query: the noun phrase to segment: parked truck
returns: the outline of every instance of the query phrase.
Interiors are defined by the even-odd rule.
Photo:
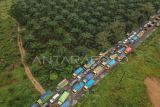
[[[84,68],[82,67],[77,68],[74,72],[73,75],[75,78],[78,74],[79,75],[84,72]]]
[[[58,104],[61,105],[66,101],[69,96],[69,92],[65,91],[64,92],[60,97],[58,101]]]
[[[115,54],[110,55],[110,59],[117,59],[118,57],[117,53],[113,53]]]
[[[31,106],[32,107],[40,107],[40,105],[36,103]]]
[[[104,67],[100,66],[97,66],[93,71],[94,74],[98,75],[104,71],[105,70]]]
[[[87,61],[87,64],[84,65],[85,68],[88,69],[95,63],[95,60],[92,58]]]
[[[129,46],[128,46],[125,51],[126,54],[130,54],[128,53],[132,52],[132,48]]]
[[[109,67],[109,69],[116,65],[117,63],[115,59],[105,59],[107,60],[102,63],[105,67],[106,65],[108,69]]]
[[[87,74],[83,81],[85,82],[85,83],[91,79],[95,78],[94,77],[94,74],[92,73],[88,73],[90,74]]]
[[[118,60],[120,61],[126,57],[126,55],[123,51],[122,53],[119,53],[118,56]]]
[[[61,94],[57,93],[50,99],[50,103],[54,103],[59,97],[60,95]]]
[[[130,36],[129,39],[130,43],[133,44],[139,39],[137,35],[135,34],[134,34]]]
[[[125,48],[124,46],[120,48],[117,52],[119,53],[123,53],[125,51],[126,47]]]
[[[144,31],[143,29],[142,31],[141,31],[136,35],[140,38],[142,38],[145,32]]]
[[[60,107],[70,107],[71,105],[70,101],[68,100],[64,102]]]
[[[71,90],[75,93],[77,93],[77,92],[81,91],[82,87],[83,89],[84,83],[83,82],[79,82],[73,86],[73,90]]]
[[[57,86],[57,90],[63,89],[65,86],[69,84],[68,80],[66,79],[62,80]]]
[[[40,97],[37,102],[39,105],[42,105],[48,101],[53,95],[52,91],[50,90],[48,91],[42,95]]]
[[[85,84],[84,89],[85,91],[89,89],[94,85],[95,81],[95,80],[92,79],[90,80]]]

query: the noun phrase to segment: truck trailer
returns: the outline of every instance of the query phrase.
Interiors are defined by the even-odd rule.
[[[89,80],[94,78],[94,74],[92,73],[88,73],[90,74],[87,74],[83,81],[85,82],[89,81]]]
[[[83,82],[79,82],[73,86],[73,92],[76,93],[80,91],[81,91],[82,87],[83,89],[84,83]]]
[[[84,72],[84,68],[82,67],[77,68],[74,72],[73,75],[75,78],[78,74],[79,75]]]
[[[84,89],[85,91],[92,87],[94,85],[95,81],[95,80],[92,79],[90,80],[85,84]]]
[[[58,101],[58,104],[61,105],[64,103],[69,96],[69,92],[65,91],[64,92],[60,97]]]
[[[71,105],[70,101],[68,100],[64,102],[60,107],[70,107]]]
[[[42,105],[48,101],[53,95],[52,91],[50,90],[47,91],[47,92],[40,96],[40,97],[37,102],[38,102],[38,104]]]
[[[130,54],[128,53],[132,52],[132,48],[129,46],[128,46],[125,51],[126,54]]]
[[[69,80],[66,79],[62,80],[57,86],[58,91],[59,90],[63,88],[70,83],[67,81]]]
[[[105,70],[102,66],[97,66],[93,71],[94,74],[98,75]]]

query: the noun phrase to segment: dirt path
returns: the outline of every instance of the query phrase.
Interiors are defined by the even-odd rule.
[[[160,81],[155,78],[146,78],[144,82],[145,82],[145,84],[147,87],[147,91],[152,103],[154,107],[160,107]]]
[[[18,40],[17,40],[20,53],[21,57],[21,63],[23,64],[25,72],[27,76],[34,86],[37,91],[41,94],[45,93],[45,91],[43,87],[41,85],[34,77],[32,74],[32,73],[28,65],[26,64],[24,58],[25,60],[25,53],[26,55],[25,50],[23,47],[22,38],[21,40],[21,35],[19,34],[20,28],[19,29],[19,24],[17,24],[18,30],[17,28],[18,32]]]

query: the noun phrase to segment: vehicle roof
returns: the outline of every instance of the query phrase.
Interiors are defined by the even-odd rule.
[[[69,95],[69,92],[65,91],[64,92],[59,99],[61,101],[65,100]]]
[[[40,100],[41,98],[42,100],[46,98],[48,96],[52,95],[53,94],[51,90],[48,90],[47,92],[40,96]]]
[[[64,102],[60,107],[70,107],[70,102],[68,100]]]
[[[84,83],[82,82],[78,82],[80,83],[75,84],[74,89],[76,90],[80,90],[84,85]]]
[[[116,63],[115,59],[112,59],[108,64],[111,66],[115,65]]]
[[[88,79],[92,79],[94,77],[93,73],[88,73],[90,74],[87,74],[86,78]]]
[[[96,81],[92,79],[90,80],[86,83],[87,88],[88,87],[91,87],[94,83]]]
[[[75,72],[77,74],[78,74],[84,70],[82,67],[80,67],[76,69]]]

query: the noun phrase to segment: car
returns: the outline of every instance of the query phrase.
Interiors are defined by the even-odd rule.
[[[52,98],[51,100],[50,98],[50,103],[53,103],[59,98],[60,94],[59,93],[55,94]]]

